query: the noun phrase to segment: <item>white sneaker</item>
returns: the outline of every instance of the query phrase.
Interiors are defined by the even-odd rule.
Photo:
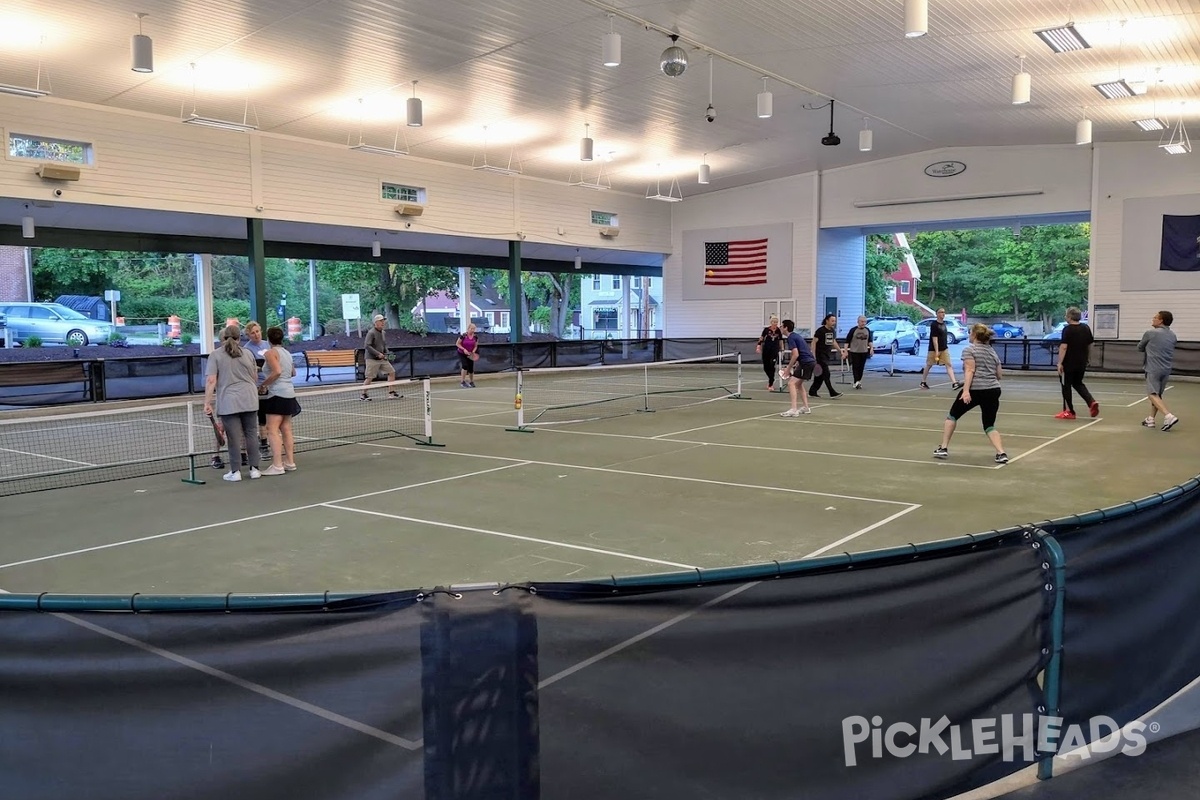
[[[781,417],[798,417],[801,413],[799,410],[789,409],[780,414]]]
[[[249,477],[251,480],[261,478],[261,472],[256,468],[251,467],[249,473]]]
[[[811,407],[803,407],[799,409],[799,414],[811,414],[812,412]]]
[[[260,474],[267,476],[278,476],[283,475],[287,472],[283,466],[279,466],[271,465],[262,470]]]
[[[1153,428],[1158,427],[1154,417],[1146,417],[1142,422],[1142,427]]]
[[[237,482],[242,480],[242,476],[239,470],[232,472],[226,473],[222,475],[223,480],[231,482]]]
[[[1162,431],[1168,431],[1180,421],[1174,414],[1167,414],[1164,420],[1164,423],[1161,428]]]
[[[861,382],[855,382],[853,386],[854,386],[855,389],[861,389],[862,387]]]

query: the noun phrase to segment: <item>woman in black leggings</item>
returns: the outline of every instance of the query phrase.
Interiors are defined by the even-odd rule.
[[[756,352],[761,354],[763,367],[768,379],[767,391],[774,390],[776,370],[780,345],[783,337],[783,332],[779,325],[779,318],[773,314],[769,319],[768,326],[764,328],[756,346]]]
[[[934,458],[945,459],[949,457],[948,446],[956,428],[957,422],[965,413],[976,406],[980,407],[984,432],[996,451],[994,461],[998,464],[1006,464],[1009,459],[1003,448],[1000,435],[995,426],[1001,395],[1000,383],[1002,374],[1000,360],[990,343],[995,333],[987,326],[977,322],[970,331],[970,343],[961,354],[965,374],[964,382],[950,410],[944,425],[942,444],[934,450]]]
[[[835,350],[839,350],[836,335],[836,314],[827,314],[823,319],[822,324],[813,335],[812,347],[817,363],[817,367],[814,371],[814,379],[809,389],[810,398],[819,397],[818,390],[823,383],[828,389],[831,399],[841,395],[834,389],[830,379],[830,366],[831,355]]]

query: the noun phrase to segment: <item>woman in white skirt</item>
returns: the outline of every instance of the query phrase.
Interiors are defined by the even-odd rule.
[[[283,347],[284,333],[280,327],[270,327],[267,332],[267,339],[271,346],[264,355],[263,379],[258,392],[263,396],[262,408],[266,415],[266,430],[273,463],[261,472],[265,476],[279,476],[296,469],[292,418],[301,411],[294,385],[295,368],[291,354]]]

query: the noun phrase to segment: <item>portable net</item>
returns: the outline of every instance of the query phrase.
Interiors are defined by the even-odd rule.
[[[166,404],[0,420],[0,496],[188,470],[217,453],[225,458],[225,448],[218,445],[212,424],[203,412],[203,402],[193,400]],[[292,421],[297,452],[404,436],[423,444],[432,444],[432,415],[430,385],[427,379],[417,382],[396,382],[393,387],[402,397],[389,398],[385,383],[370,387],[370,402],[360,400],[361,385],[297,393],[302,410]]]
[[[717,356],[629,365],[596,366],[579,368],[522,370],[517,373],[517,429],[524,429],[531,426],[572,423],[694,405],[742,396],[742,368],[740,352]]]

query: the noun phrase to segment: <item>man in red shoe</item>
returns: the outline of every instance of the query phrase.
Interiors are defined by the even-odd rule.
[[[1084,384],[1083,379],[1089,359],[1090,347],[1094,338],[1089,326],[1081,321],[1082,314],[1079,308],[1071,307],[1066,310],[1067,325],[1063,328],[1061,341],[1059,348],[1057,369],[1062,387],[1063,409],[1055,418],[1072,420],[1076,418],[1072,397],[1072,389],[1088,404],[1090,416],[1095,417],[1099,414],[1099,405]]]

